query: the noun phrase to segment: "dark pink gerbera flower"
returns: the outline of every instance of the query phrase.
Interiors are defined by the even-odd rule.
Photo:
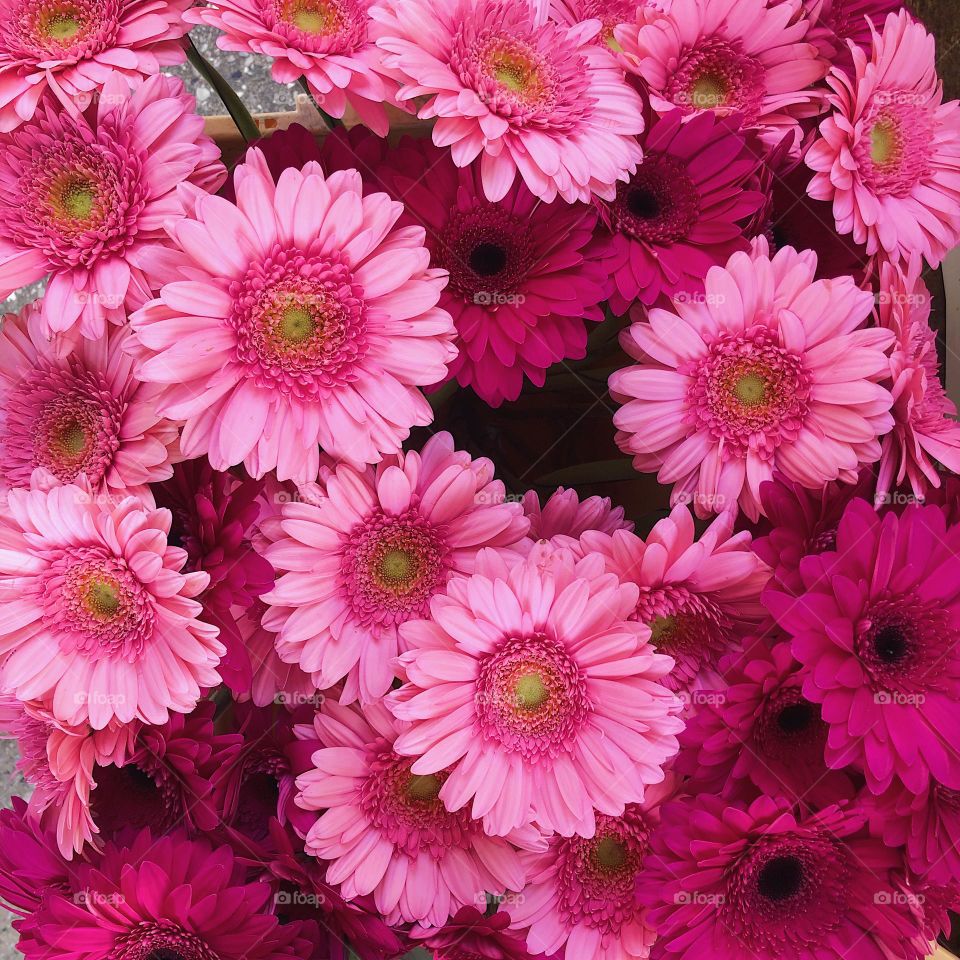
[[[414,927],[409,934],[411,941],[422,948],[432,952],[434,960],[520,960],[531,960],[531,956],[521,938],[508,930],[511,920],[510,914],[501,908],[491,914],[485,914],[473,906],[462,907],[443,927]]]
[[[761,797],[747,807],[705,794],[663,807],[660,829],[656,831],[640,878],[639,897],[650,909],[650,921],[659,933],[658,957],[682,960],[742,960],[746,957],[789,957],[793,960],[886,960],[921,960],[929,950],[918,947],[922,921],[898,893],[899,852],[863,834],[863,817],[833,805],[802,819],[793,813],[790,801]]]
[[[732,253],[749,248],[742,222],[761,207],[765,197],[749,183],[759,163],[759,154],[739,132],[737,119],[719,119],[709,110],[684,122],[684,114],[678,108],[659,119],[642,138],[644,158],[637,170],[626,183],[617,184],[616,200],[601,207],[613,237],[606,243],[599,241],[604,253],[603,264],[610,275],[610,304],[616,313],[624,314],[636,299],[651,305],[661,296],[702,293],[704,277],[711,266],[725,264]]]
[[[876,27],[882,24],[888,14],[897,12],[904,7],[902,0],[803,0],[804,9],[812,24],[808,39],[816,45],[826,60],[839,63],[848,72],[853,63],[847,43],[851,42],[869,52],[872,39],[870,27],[871,21]]]
[[[612,534],[618,530],[633,531],[634,523],[626,520],[623,507],[614,507],[610,498],[594,496],[580,500],[576,490],[559,487],[542,503],[536,491],[530,489],[522,498],[524,513],[531,522],[529,538],[535,541],[546,540],[557,546],[575,546],[577,540],[587,531],[597,531],[604,534]]]
[[[864,772],[872,792],[880,793],[898,780],[915,793],[925,789],[931,776],[948,788],[960,789],[960,727],[955,720],[960,694],[960,568],[960,526],[949,527],[939,507],[909,505],[899,516],[894,511],[879,516],[868,503],[855,499],[846,509],[837,530],[835,550],[802,559],[799,570],[805,592],[797,596],[773,586],[764,595],[766,606],[792,638],[792,652],[803,666],[803,695],[819,705],[830,729],[825,757],[832,768],[854,764]]]

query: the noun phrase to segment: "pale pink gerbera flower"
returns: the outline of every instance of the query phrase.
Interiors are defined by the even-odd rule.
[[[185,59],[182,40],[188,29],[181,16],[194,0],[0,0],[0,132],[7,132],[32,119],[39,102],[47,93],[69,112],[76,112],[78,105],[88,104],[95,93],[116,72],[133,82]]]
[[[130,336],[129,328],[111,328],[100,341],[81,340],[62,357],[44,334],[39,308],[30,305],[22,314],[5,316],[0,333],[0,486],[29,486],[34,469],[44,468],[62,482],[72,482],[82,473],[96,492],[123,497],[132,494],[152,503],[148,484],[171,477],[177,452],[178,426],[156,415],[154,385],[140,383],[132,375],[133,361],[123,348]]]
[[[321,743],[312,757],[313,769],[297,778],[298,806],[322,813],[306,835],[305,852],[329,862],[325,880],[338,885],[347,901],[372,894],[376,908],[388,924],[420,921],[439,927],[461,907],[476,903],[479,896],[522,890],[525,878],[518,851],[508,839],[486,836],[479,821],[470,818],[466,811],[448,812],[439,796],[450,772],[440,769],[424,775],[412,772],[410,759],[397,754],[395,743],[399,727],[381,702],[364,708],[344,707],[327,701],[315,716],[313,728],[295,731]],[[511,838],[532,849],[542,845],[538,833],[529,827]]]
[[[623,507],[614,507],[610,498],[594,496],[580,500],[576,490],[559,487],[542,503],[536,491],[530,490],[522,498],[523,509],[531,524],[529,534],[531,540],[546,540],[557,546],[574,547],[581,536],[588,531],[598,531],[609,534],[621,529],[632,530],[634,525],[631,521],[626,521]]]
[[[807,191],[816,199],[832,201],[838,232],[850,235],[872,255],[884,251],[894,260],[919,255],[936,267],[960,238],[960,102],[943,103],[943,90],[935,69],[935,39],[904,10],[888,16],[881,35],[873,30],[873,50],[870,56],[859,48],[852,49],[854,70],[851,76],[835,68],[827,79],[832,92],[826,96],[833,113],[820,124],[820,137],[808,150],[805,161],[815,172]]]
[[[183,19],[191,23],[205,24],[223,31],[216,44],[222,50],[260,53],[273,58],[272,77],[277,83],[292,83],[304,76],[315,101],[330,116],[341,119],[349,106],[362,121],[381,136],[386,136],[390,126],[383,102],[395,103],[397,82],[389,77],[382,64],[383,52],[374,44],[378,26],[369,15],[370,0],[210,0],[208,5],[187,11]]]
[[[165,284],[158,296],[130,319],[140,344],[138,376],[164,385],[158,406],[165,415],[187,421],[180,445],[187,458],[206,454],[215,470],[242,463],[257,478],[276,468],[280,480],[316,478],[321,444],[332,456],[370,464],[398,451],[412,426],[430,424],[433,412],[417,387],[442,381],[455,354],[451,317],[436,307],[446,278],[442,271],[430,269],[423,227],[393,228],[404,208],[381,193],[364,196],[357,171],[336,172],[326,179],[316,162],[285,170],[275,184],[260,150],[252,150],[246,163],[236,169],[237,205],[215,196],[196,194],[193,215],[170,226],[173,239],[189,261],[184,281]]]
[[[449,810],[458,812],[472,802],[472,818],[483,819],[486,832],[499,836],[532,821],[546,831],[593,837],[598,813],[620,817],[627,803],[643,801],[647,787],[664,779],[662,764],[676,752],[681,703],[661,682],[673,661],[654,652],[648,627],[628,620],[636,605],[638,588],[603,572],[601,559],[593,555],[577,563],[571,550],[544,545],[535,548],[528,559],[510,566],[496,551],[483,551],[473,577],[450,580],[446,594],[435,597],[430,609],[432,619],[408,622],[400,632],[410,650],[399,658],[408,682],[389,699],[395,716],[412,724],[394,744],[398,754],[418,757],[411,769],[420,776],[450,770],[439,795]]]
[[[623,59],[647,86],[651,107],[658,113],[667,113],[678,107],[689,113],[710,110],[721,116],[739,115],[745,128],[757,128],[769,146],[777,145],[789,131],[799,140],[798,119],[816,114],[819,95],[809,88],[825,75],[828,66],[807,38],[810,22],[801,15],[800,0],[770,3],[766,0],[672,0],[665,15],[642,18],[637,25],[624,25],[615,30],[616,39],[624,49]]]
[[[877,382],[887,377],[888,360],[884,352],[894,335],[883,329],[860,329],[872,310],[873,295],[858,288],[851,277],[815,280],[817,255],[785,247],[771,259],[761,237],[753,254],[735,253],[725,268],[713,267],[706,276],[706,295],[698,301],[676,299],[671,310],[653,309],[622,335],[623,346],[640,363],[612,374],[610,392],[625,405],[615,416],[619,443],[639,471],[657,471],[660,483],[674,483],[673,502],[693,503],[701,517],[738,505],[754,521],[760,514],[759,486],[777,470],[812,490],[835,478],[854,483],[860,466],[880,459],[880,437],[893,427],[890,392]]]
[[[894,332],[896,338],[890,360],[895,428],[884,438],[876,491],[878,495],[886,495],[906,481],[915,495],[922,499],[930,487],[937,488],[941,483],[936,461],[954,473],[960,472],[960,427],[956,420],[956,408],[945,392],[941,379],[935,332],[929,325],[931,297],[920,275],[922,264],[917,256],[906,269],[885,261],[881,268],[881,284],[877,318],[879,325]]]
[[[172,516],[165,510],[149,510],[133,496],[116,503],[94,497],[89,487],[72,484],[45,488],[36,477],[33,488],[10,490],[0,522],[0,601],[4,616],[0,629],[0,689],[21,699],[49,700],[55,720],[75,727],[88,722],[97,731],[115,719],[125,724],[137,718],[153,724],[165,722],[170,710],[183,713],[194,709],[202,689],[220,683],[216,667],[225,651],[215,628],[196,619],[202,608],[193,598],[205,588],[210,577],[204,573],[181,574],[187,552],[166,544]]]
[[[51,274],[51,280],[42,305],[47,336],[78,328],[84,337],[101,338],[106,322],[125,323],[126,311],[142,305],[151,295],[151,286],[166,274],[169,241],[163,227],[184,214],[176,187],[189,182],[205,190],[216,190],[227,176],[215,143],[203,133],[203,119],[194,113],[195,103],[175,77],[154,76],[131,93],[124,78],[114,77],[84,114],[73,115],[50,102],[30,122],[13,133],[0,151],[0,296],[5,297],[17,288]]]
[[[570,28],[535,16],[529,3],[504,0],[381,0],[370,11],[384,26],[378,44],[388,53],[384,62],[404,79],[399,100],[429,97],[418,113],[421,118],[438,118],[432,135],[437,146],[450,146],[455,164],[464,167],[478,158],[486,198],[494,202],[506,196],[518,173],[532,193],[549,203],[559,195],[569,202],[589,200],[593,194],[612,199],[616,182],[627,178],[642,157],[635,136],[643,131],[642,101],[628,84],[611,52],[593,42],[601,26],[596,19]]]
[[[263,626],[277,633],[277,650],[282,660],[298,664],[322,690],[349,676],[342,699],[370,702],[386,694],[395,675],[391,661],[398,653],[398,627],[407,620],[428,616],[430,600],[454,574],[472,574],[478,550],[486,546],[520,555],[529,525],[519,503],[505,503],[504,484],[493,479],[493,463],[454,449],[452,437],[444,432],[431,438],[420,453],[409,452],[361,472],[343,463],[324,480],[324,500],[318,504],[294,502],[283,505],[282,536],[265,553],[281,577],[264,600],[273,607],[263,617]]]
[[[698,538],[691,512],[685,504],[677,504],[668,517],[658,521],[644,540],[625,530],[611,534],[584,532],[581,541],[582,550],[602,555],[607,570],[640,588],[639,601],[631,618],[650,626],[653,646],[676,661],[674,669],[662,682],[672,690],[690,690],[717,682],[716,665],[722,655],[737,646],[744,630],[759,623],[765,613],[759,597],[770,575],[769,568],[752,552],[750,532],[733,533],[735,511],[722,513]]]

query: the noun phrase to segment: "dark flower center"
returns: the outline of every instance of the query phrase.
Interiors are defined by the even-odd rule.
[[[768,861],[760,870],[757,881],[759,891],[766,899],[778,902],[788,899],[798,893],[803,883],[803,871],[801,863],[795,856],[778,856]]]
[[[877,631],[874,637],[874,648],[878,657],[885,663],[899,663],[906,657],[909,651],[909,644],[900,626],[895,624],[890,624]]]
[[[489,242],[482,242],[473,249],[469,256],[469,263],[471,270],[478,275],[487,277],[501,273],[507,265],[507,254],[503,247]]]
[[[653,219],[661,213],[661,200],[651,191],[646,189],[639,188],[630,190],[627,196],[627,207],[634,216],[641,219]]]
[[[808,728],[814,718],[814,714],[810,705],[806,703],[798,703],[787,706],[781,710],[777,717],[777,724],[784,733],[793,734],[798,733]]]
[[[185,960],[182,954],[168,948],[159,948],[150,952],[144,960]]]

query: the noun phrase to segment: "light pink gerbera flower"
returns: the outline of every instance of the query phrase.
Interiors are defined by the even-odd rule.
[[[54,718],[73,727],[89,722],[96,731],[107,727],[114,718],[124,724],[136,719],[155,724],[165,722],[170,710],[183,713],[194,709],[202,689],[220,684],[216,667],[226,648],[217,640],[217,629],[196,619],[202,608],[194,599],[210,580],[206,573],[181,574],[187,552],[166,544],[172,518],[167,510],[149,510],[133,496],[116,503],[94,497],[89,487],[72,484],[46,488],[36,477],[33,488],[10,490],[0,522],[0,655],[0,689],[23,700],[49,700]]]
[[[813,490],[836,478],[854,483],[860,466],[880,459],[879,437],[892,428],[891,393],[877,382],[887,377],[888,361],[884,351],[893,339],[890,330],[860,329],[872,310],[873,295],[858,288],[851,277],[815,281],[817,255],[784,247],[771,259],[764,239],[756,240],[756,253],[735,253],[725,268],[713,267],[707,275],[704,296],[698,300],[675,300],[671,311],[655,308],[621,335],[624,348],[641,363],[612,374],[610,391],[624,406],[614,417],[621,449],[632,455],[638,471],[657,471],[660,483],[674,483],[673,502],[693,503],[700,517],[738,505],[754,521],[761,513],[759,489],[775,470]]]
[[[431,599],[453,574],[472,574],[478,550],[488,546],[520,556],[529,526],[519,503],[506,503],[503,483],[493,479],[493,463],[454,449],[452,436],[444,432],[429,439],[421,453],[409,452],[362,472],[342,463],[323,482],[325,497],[320,504],[294,502],[283,505],[282,536],[265,553],[281,577],[264,600],[273,607],[263,616],[263,626],[277,633],[276,644],[280,657],[312,675],[317,688],[326,689],[348,676],[343,702],[359,698],[365,703],[381,698],[389,689],[395,673],[391,661],[399,653],[398,628],[405,621],[427,616]]]
[[[878,497],[888,496],[894,487],[907,482],[915,496],[922,498],[930,487],[939,488],[941,480],[935,461],[955,473],[960,472],[960,424],[956,422],[957,409],[945,392],[941,379],[935,332],[929,325],[932,298],[920,276],[922,265],[916,256],[905,271],[901,266],[885,262],[882,266],[877,320],[879,325],[894,332],[896,338],[890,360],[895,428],[884,438],[876,490]]]
[[[807,191],[816,199],[832,201],[838,232],[851,235],[872,255],[884,250],[893,259],[907,259],[918,254],[936,267],[960,238],[960,101],[945,103],[935,64],[935,41],[922,24],[915,22],[905,10],[888,16],[881,34],[871,26],[874,47],[870,56],[859,48],[852,49],[854,69],[851,75],[835,68],[827,79],[831,90],[826,99],[833,111],[820,125],[820,136],[806,153],[806,162],[815,172]]]
[[[390,125],[383,103],[394,104],[398,84],[382,66],[383,52],[374,44],[379,25],[369,17],[370,0],[210,0],[208,5],[188,10],[183,17],[188,23],[205,24],[224,32],[216,41],[221,50],[259,53],[273,58],[271,73],[277,83],[290,84],[304,77],[316,102],[330,116],[341,119],[350,106],[362,121],[381,136],[386,136]]]
[[[668,8],[671,0],[549,0],[550,16],[559,23],[572,26],[592,20],[600,20],[603,29],[594,37],[594,43],[605,44],[616,53],[623,52],[615,36],[615,29],[622,24],[635,24],[640,18]]]
[[[139,383],[132,375],[133,361],[123,349],[130,336],[129,329],[110,328],[100,341],[81,340],[63,356],[45,336],[39,309],[31,305],[20,315],[5,316],[0,333],[0,486],[29,486],[33,469],[44,468],[62,482],[73,482],[82,473],[96,492],[123,497],[133,494],[152,504],[152,496],[147,484],[171,477],[177,453],[178,426],[155,414],[156,387]]]
[[[633,531],[634,523],[626,520],[623,507],[614,507],[610,498],[593,496],[580,500],[576,490],[560,487],[542,504],[535,490],[526,491],[522,499],[524,513],[531,522],[529,537],[535,541],[543,540],[550,541],[553,545],[574,547],[582,535],[588,531],[598,531],[611,535],[617,530]]]
[[[141,306],[168,268],[166,225],[184,213],[176,188],[186,182],[205,190],[216,190],[227,176],[216,144],[203,133],[203,119],[194,113],[195,102],[177,78],[154,76],[132,92],[122,77],[113,77],[86,113],[73,115],[48,102],[32,121],[11,134],[0,153],[0,298],[49,274],[51,278],[42,306],[47,337],[77,328],[86,338],[101,338],[107,322],[125,324],[126,310]]]
[[[411,648],[399,660],[408,682],[389,699],[394,715],[412,725],[396,741],[395,748],[401,755],[418,757],[411,770],[420,776],[450,770],[439,796],[451,811],[463,810],[472,799],[472,818],[482,819],[488,833],[502,835],[533,820],[545,831],[593,837],[598,813],[621,817],[626,803],[643,802],[646,788],[664,780],[663,763],[676,752],[681,703],[661,682],[673,661],[654,652],[646,625],[628,621],[636,604],[638,589],[603,572],[599,556],[577,562],[572,551],[543,545],[512,567],[495,550],[481,552],[474,577],[450,580],[446,594],[435,597],[430,606],[431,620],[410,621],[401,628],[402,641]]]
[[[642,157],[636,137],[643,130],[642,101],[626,81],[612,53],[593,42],[601,26],[595,19],[571,28],[535,16],[529,3],[496,0],[381,0],[369,12],[384,25],[378,43],[387,53],[384,63],[402,77],[400,101],[429,97],[419,110],[420,118],[438,118],[433,133],[434,144],[451,147],[454,163],[464,167],[479,158],[482,184],[488,200],[497,201],[507,195],[518,173],[533,194],[549,203],[559,195],[569,202],[590,200],[593,194],[612,200],[615,182],[626,179]]]
[[[450,772],[440,769],[424,775],[412,772],[410,759],[397,754],[395,743],[399,727],[381,702],[364,708],[344,707],[327,701],[315,716],[313,732],[322,746],[312,756],[313,769],[297,778],[297,804],[308,810],[323,811],[306,835],[305,852],[328,862],[326,882],[339,885],[345,900],[372,894],[376,907],[388,924],[422,921],[440,927],[461,907],[474,904],[487,892],[496,894],[523,889],[525,874],[517,848],[508,839],[486,836],[478,820],[471,819],[466,811],[448,812],[439,796]],[[531,849],[543,845],[538,833],[530,827],[511,838]]]
[[[180,18],[194,0],[0,0],[0,132],[7,132],[32,119],[41,99],[48,94],[71,114],[86,105],[115,72],[132,82],[159,72],[162,67],[184,62],[183,38],[189,28]]]
[[[769,147],[778,144],[791,131],[799,143],[798,119],[817,114],[819,95],[809,88],[826,74],[827,65],[807,36],[811,23],[801,15],[800,0],[783,0],[774,4],[764,0],[672,0],[666,13],[615,29],[615,37],[624,50],[623,58],[647,87],[651,107],[660,114],[680,108],[689,114],[709,110],[723,117],[738,113],[745,128],[756,128]]]
[[[719,517],[698,537],[691,512],[685,504],[676,505],[669,516],[657,522],[644,540],[626,530],[609,534],[586,531],[580,540],[583,551],[602,555],[606,569],[622,581],[636,584],[640,590],[638,604],[630,617],[649,626],[656,650],[673,658],[676,666],[662,681],[669,689],[687,691],[718,682],[715,666],[722,655],[737,646],[746,628],[759,622],[766,615],[759,596],[770,575],[769,568],[752,552],[750,532],[733,533],[735,513],[729,510]]]
[[[163,385],[158,407],[166,416],[187,421],[180,443],[185,457],[206,454],[215,470],[241,463],[257,478],[276,468],[279,479],[315,479],[321,449],[352,462],[374,463],[399,450],[411,427],[431,423],[432,411],[417,387],[443,381],[454,354],[452,318],[436,306],[446,278],[442,271],[430,269],[422,227],[393,228],[404,208],[381,193],[364,196],[357,171],[336,172],[326,179],[316,163],[285,170],[275,184],[259,149],[235,171],[238,204],[196,192],[193,215],[171,225],[171,235],[188,260],[183,281],[172,282],[130,319],[140,344],[138,376]]]

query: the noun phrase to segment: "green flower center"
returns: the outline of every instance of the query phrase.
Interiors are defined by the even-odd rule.
[[[517,704],[524,710],[537,710],[545,704],[549,698],[550,693],[540,673],[529,673],[521,676],[516,680],[515,691]]]
[[[406,789],[407,797],[411,800],[419,802],[431,802],[438,798],[442,784],[439,778],[432,774],[427,775],[411,775]]]
[[[117,582],[109,578],[104,577],[91,580],[87,586],[85,594],[85,603],[89,612],[100,619],[107,620],[113,617],[120,608],[120,591]]]
[[[756,374],[748,373],[738,379],[734,387],[734,394],[741,403],[750,406],[762,403],[766,396],[766,386],[764,380]]]
[[[300,306],[290,306],[284,310],[280,320],[279,333],[283,340],[295,344],[300,344],[310,339],[316,331],[318,324],[308,309]]]
[[[700,77],[695,81],[690,91],[692,106],[698,109],[717,109],[725,104],[727,97],[727,91],[726,86],[720,78],[708,74]]]
[[[414,569],[414,561],[409,553],[400,549],[390,549],[385,554],[380,565],[380,574],[383,579],[392,582],[401,582],[410,578]]]

